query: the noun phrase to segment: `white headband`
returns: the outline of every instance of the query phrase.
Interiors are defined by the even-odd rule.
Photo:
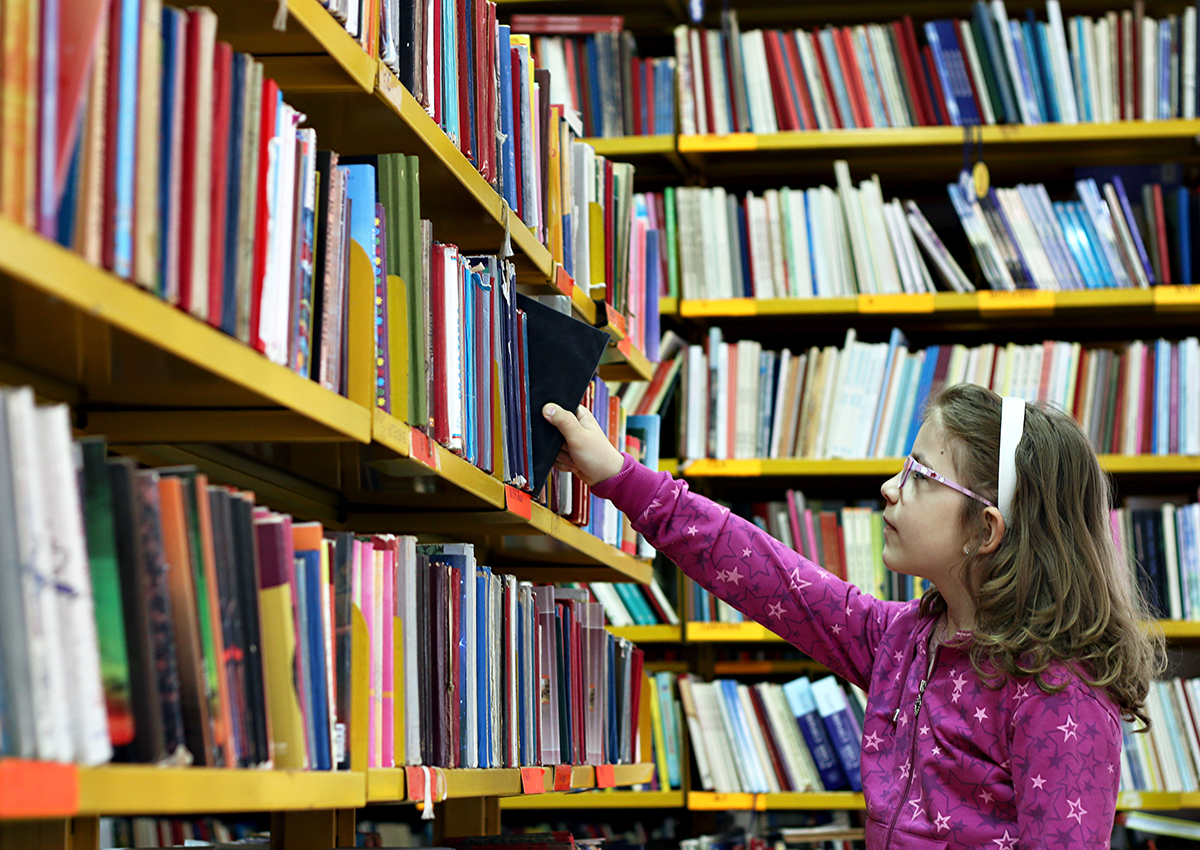
[[[998,479],[998,506],[1007,526],[1011,523],[1011,515],[1012,501],[1016,484],[1016,473],[1015,452],[1023,434],[1026,405],[1024,399],[1016,397],[1003,397],[1002,402],[1002,416],[1001,420]]]

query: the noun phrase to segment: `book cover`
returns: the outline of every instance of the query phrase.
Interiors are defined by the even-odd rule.
[[[825,790],[830,791],[843,789],[849,787],[849,781],[819,712],[811,682],[806,678],[802,677],[783,685],[784,694],[804,738]]]

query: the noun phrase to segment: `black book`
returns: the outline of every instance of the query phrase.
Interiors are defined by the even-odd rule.
[[[239,768],[252,765],[252,739],[246,714],[247,703],[241,604],[236,589],[236,563],[231,513],[231,495],[221,487],[210,487],[209,495],[213,532],[222,637],[224,642],[226,674],[229,692],[234,748]]]
[[[154,659],[148,577],[139,543],[134,462],[127,458],[114,458],[107,461],[108,481],[111,489],[122,606],[124,614],[125,639],[129,665],[130,689],[134,722],[134,739],[128,746],[115,748],[115,756],[118,760],[147,763],[160,762],[167,757],[162,704],[154,673]]]
[[[270,741],[267,726],[264,674],[262,664],[258,598],[260,585],[256,537],[253,526],[253,503],[248,497],[233,495],[231,502],[231,514],[235,547],[236,591],[242,614],[241,618],[247,707],[246,713],[250,724],[250,739],[252,743],[252,765],[263,765],[270,761]]]
[[[581,401],[611,338],[604,332],[523,294],[517,294],[517,305],[526,315],[526,344],[528,355],[528,416],[532,450],[530,491],[537,494],[542,489],[563,441],[562,434],[540,414],[545,404],[552,402],[573,412]]]
[[[335,742],[342,742],[334,751],[335,768],[341,770],[350,769],[351,691],[352,642],[352,611],[353,603],[351,575],[354,537],[351,532],[336,532],[331,535],[334,542],[334,552],[331,565],[334,594],[334,625],[336,640],[335,690]]]

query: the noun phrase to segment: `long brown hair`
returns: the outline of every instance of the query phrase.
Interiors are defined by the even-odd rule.
[[[1126,719],[1148,724],[1145,703],[1151,678],[1164,668],[1163,635],[1151,622],[1145,600],[1114,543],[1110,527],[1111,484],[1082,430],[1071,416],[1042,403],[1026,405],[1024,432],[1016,451],[1016,486],[1005,534],[996,551],[968,559],[963,577],[977,604],[971,662],[983,679],[999,684],[1004,678],[1032,676],[1040,689],[1050,694],[1066,686],[1061,677],[1047,674],[1056,661],[1109,694]],[[924,418],[937,421],[949,436],[960,483],[995,502],[997,498],[1001,396],[978,385],[960,384],[945,389],[929,406]],[[982,511],[975,500],[964,500],[963,529],[969,540],[986,534]],[[922,611],[939,614],[946,605],[935,589],[923,597]]]

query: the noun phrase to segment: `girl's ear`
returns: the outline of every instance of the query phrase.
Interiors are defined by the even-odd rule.
[[[983,538],[977,550],[979,555],[990,554],[998,547],[1004,536],[1006,529],[1006,524],[1003,517],[998,509],[994,507],[985,507],[984,512],[985,529]]]

